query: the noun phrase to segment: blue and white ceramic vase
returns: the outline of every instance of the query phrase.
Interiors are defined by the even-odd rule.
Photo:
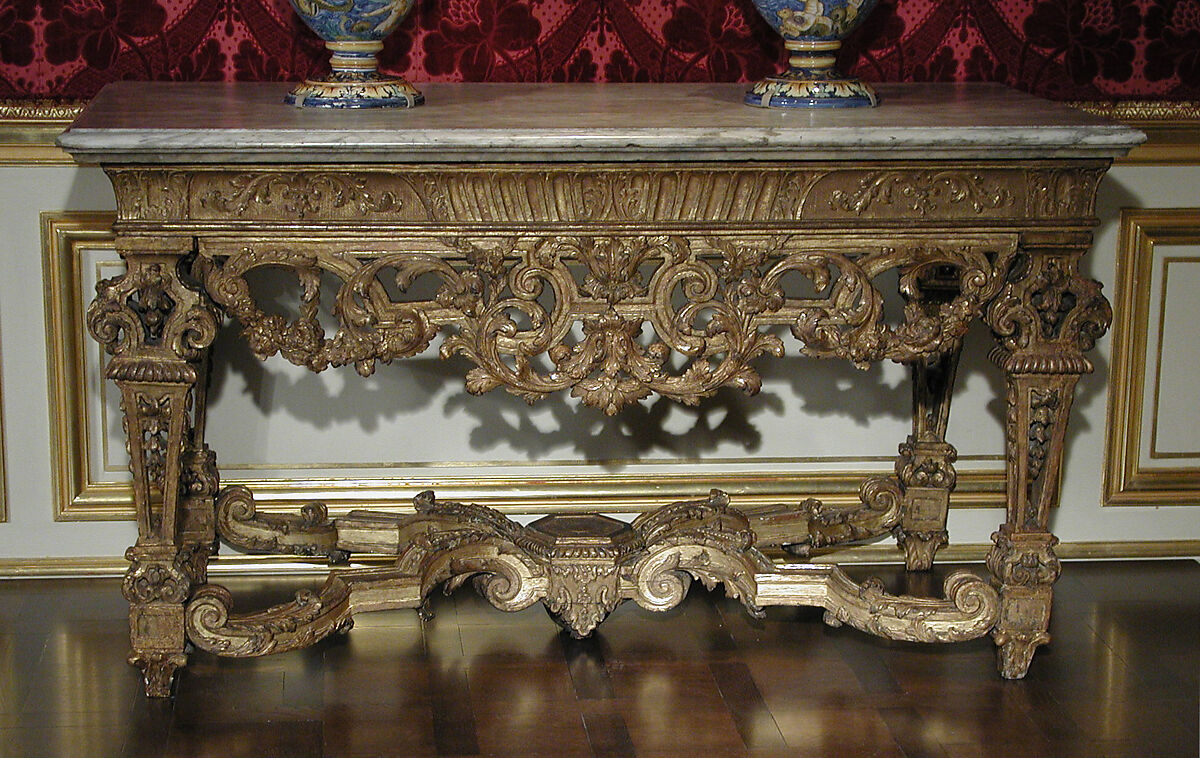
[[[844,38],[861,23],[874,7],[876,0],[753,0],[755,6],[772,27],[781,35],[790,54],[788,71],[780,77],[770,77],[755,84],[745,95],[745,102],[752,106],[784,108],[829,108],[874,106],[879,101],[873,89],[858,79],[841,74],[836,67],[836,56]]]
[[[414,107],[424,102],[424,96],[405,79],[380,75],[376,54],[383,48],[383,41],[411,11],[416,0],[291,0],[293,7],[304,22],[321,38],[332,53],[330,74],[326,79],[304,81],[285,97],[286,103],[301,107],[338,108],[365,108]]]

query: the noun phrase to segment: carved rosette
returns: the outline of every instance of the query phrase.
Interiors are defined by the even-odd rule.
[[[196,579],[196,558],[193,554],[199,547],[179,549],[169,546],[133,546],[126,551],[126,559],[132,562],[123,579],[122,588],[123,596],[132,603],[183,603],[187,598]]]

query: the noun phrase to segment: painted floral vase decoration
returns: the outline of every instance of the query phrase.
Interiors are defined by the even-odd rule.
[[[788,71],[781,76],[767,78],[755,84],[745,95],[745,102],[752,106],[783,108],[829,108],[875,106],[879,101],[873,89],[859,79],[842,74],[836,67],[836,56],[844,38],[863,21],[873,8],[877,0],[753,0],[755,6],[776,32],[781,35],[790,54]]]
[[[383,47],[383,41],[411,11],[416,0],[291,0],[292,6],[303,21],[323,40],[332,54],[330,75],[324,79],[304,81],[285,97],[285,103],[301,107],[338,108],[367,108],[414,107],[424,102],[424,96],[405,79],[380,75],[376,55]]]

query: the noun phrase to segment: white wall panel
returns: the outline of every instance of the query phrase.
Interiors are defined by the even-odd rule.
[[[902,368],[886,364],[861,373],[847,364],[791,358],[763,361],[764,392],[750,399],[732,391],[695,410],[658,399],[613,420],[560,396],[531,408],[500,391],[476,399],[462,391],[463,364],[428,355],[381,368],[367,381],[348,370],[313,375],[277,359],[260,364],[228,329],[220,338],[209,435],[226,479],[263,478],[279,481],[337,478],[384,483],[399,476],[462,481],[563,475],[591,480],[659,474],[785,473],[885,469],[908,428],[909,392]],[[0,324],[5,432],[7,441],[9,523],[0,525],[0,559],[120,555],[135,535],[128,521],[55,522],[50,436],[50,400],[39,233],[39,212],[111,209],[112,191],[97,168],[0,168],[0,247],[5,273],[0,282]],[[1081,381],[1073,418],[1062,504],[1052,526],[1064,541],[1200,540],[1200,509],[1102,507],[1101,487],[1105,442],[1105,376],[1111,363],[1107,338],[1096,353],[1098,373]],[[948,436],[961,452],[959,471],[998,472],[1002,464],[1002,381],[984,358],[990,339],[979,331],[969,338]],[[1101,187],[1101,226],[1089,268],[1112,296],[1121,207],[1173,207],[1181,200],[1173,187],[1200,186],[1200,168],[1118,167]],[[1181,360],[1163,369],[1159,412],[1176,418],[1194,372],[1175,375],[1181,366],[1200,364],[1195,306],[1173,294],[1193,292],[1199,267],[1180,266],[1165,300],[1165,337]],[[91,480],[119,484],[125,480],[123,444],[112,393],[101,392],[98,346],[88,340],[82,344],[90,393],[86,408]],[[951,511],[951,540],[957,543],[983,543],[1002,518],[997,508],[959,508]],[[81,244],[77,254],[88,256],[87,275],[74,285],[79,307],[90,295],[96,274],[112,275],[111,250],[99,242]],[[1197,423],[1162,429],[1163,444],[1194,447]]]

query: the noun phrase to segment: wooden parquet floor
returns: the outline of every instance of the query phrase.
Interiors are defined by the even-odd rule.
[[[1058,587],[1050,646],[1040,651],[1026,680],[1010,683],[997,678],[990,640],[941,647],[895,643],[824,625],[812,609],[771,609],[763,622],[748,618],[738,604],[697,587],[680,609],[655,615],[626,603],[586,642],[563,637],[539,606],[516,615],[497,612],[466,590],[434,602],[435,618],[423,624],[412,611],[361,616],[352,632],[304,651],[251,660],[227,660],[196,652],[171,701],[149,701],[140,694],[137,673],[128,666],[125,609],[117,580],[18,580],[0,582],[0,755],[7,756],[492,756],[773,756],[978,758],[984,756],[1194,758],[1200,753],[1197,729],[1200,688],[1200,564],[1190,560],[1118,563],[1068,563]],[[277,602],[318,581],[309,577],[226,580],[246,604]],[[937,576],[906,575],[893,567],[856,567],[852,574],[882,574],[893,590],[921,594],[941,585]]]

